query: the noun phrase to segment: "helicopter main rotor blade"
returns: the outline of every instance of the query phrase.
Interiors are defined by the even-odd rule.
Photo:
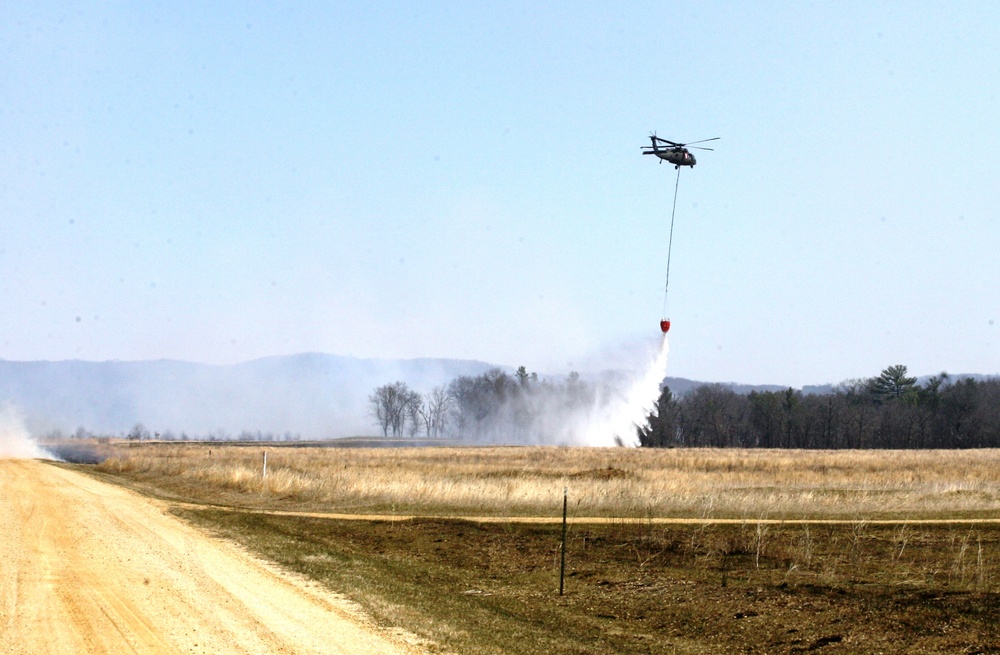
[[[699,146],[690,146],[694,149],[697,149],[709,151],[714,151],[714,149],[712,148],[703,147]]]
[[[716,140],[718,140],[722,137],[713,137],[715,138],[706,139],[688,143],[689,144],[679,144],[682,145],[688,145],[705,142]]]

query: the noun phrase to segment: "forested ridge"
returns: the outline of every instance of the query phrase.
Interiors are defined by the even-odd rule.
[[[807,395],[793,389],[738,394],[720,384],[704,385],[678,398],[665,386],[645,425],[637,429],[640,445],[648,447],[735,447],[835,449],[899,449],[1000,447],[1000,379],[951,378],[945,374],[934,376],[922,385],[908,375],[905,365],[888,366],[879,376],[845,383],[828,393]]]

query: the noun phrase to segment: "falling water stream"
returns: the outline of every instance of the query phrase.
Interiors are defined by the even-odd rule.
[[[628,387],[621,403],[615,403],[610,406],[606,415],[602,417],[595,417],[588,425],[585,432],[585,443],[594,446],[610,446],[620,442],[626,445],[637,445],[638,440],[636,427],[644,425],[660,394],[660,386],[665,376],[669,351],[669,343],[667,334],[663,333],[659,350],[646,368],[645,372]]]

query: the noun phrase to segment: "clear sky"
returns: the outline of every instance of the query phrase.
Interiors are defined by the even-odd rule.
[[[171,2],[6,3],[0,15],[0,359],[180,359],[217,364],[308,351],[381,358],[446,357],[477,359],[554,374],[588,366],[602,353],[628,354],[658,335],[675,170],[639,153],[650,131],[680,142],[720,136],[681,176],[670,283],[671,357],[667,374],[704,380],[804,385],[868,376],[899,362],[915,373],[1000,373],[1000,2],[722,2],[625,3]]]

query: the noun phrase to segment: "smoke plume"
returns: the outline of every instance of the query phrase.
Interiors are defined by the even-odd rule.
[[[0,407],[0,459],[53,458],[50,454],[43,449],[34,441],[26,428],[22,417],[11,403],[2,403]]]
[[[501,444],[570,445],[598,446],[637,445],[637,428],[645,426],[649,414],[656,403],[665,371],[668,351],[666,339],[648,342],[615,360],[630,363],[626,369],[603,370],[600,374],[583,376],[573,371],[563,380],[539,378],[522,367],[512,376],[496,366],[479,376],[459,376],[446,387],[449,411],[443,435],[460,441]]]

